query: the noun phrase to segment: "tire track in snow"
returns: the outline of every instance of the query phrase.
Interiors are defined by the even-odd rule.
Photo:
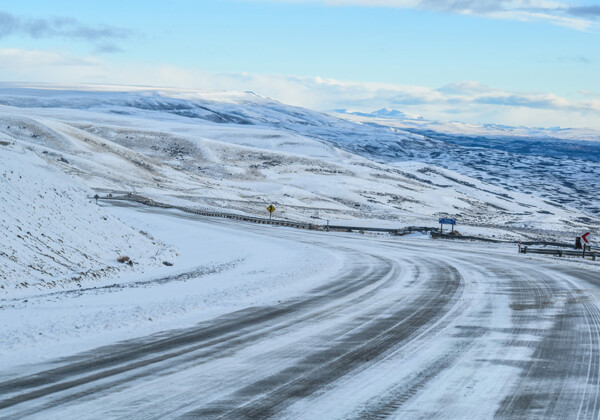
[[[166,334],[160,334],[104,348],[77,356],[74,363],[72,359],[57,362],[68,365],[40,372],[30,376],[0,383],[0,395],[11,396],[0,400],[0,410],[19,404],[48,396],[129,372],[138,375],[137,370],[159,365],[169,359],[178,364],[182,361],[181,357],[189,354],[195,361],[198,355],[192,353],[203,350],[214,356],[215,346],[228,347],[228,352],[260,339],[274,330],[288,327],[304,320],[317,317],[324,318],[338,310],[340,305],[347,305],[369,297],[378,289],[395,280],[393,264],[378,257],[358,256],[351,253],[349,259],[363,262],[353,267],[333,282],[316,289],[305,299],[284,303],[275,307],[251,308],[233,313],[193,328]],[[93,393],[128,381],[132,378],[121,378],[116,382],[99,386],[93,390]],[[142,372],[140,376],[157,374],[155,369]],[[77,397],[67,396],[61,402],[67,402]],[[346,297],[359,294],[348,303]],[[369,286],[378,282],[377,287],[372,290]],[[85,390],[81,396],[90,394],[91,390]],[[54,400],[49,406],[57,405],[59,400]],[[313,310],[325,306],[325,310]],[[374,265],[371,259],[380,262]]]
[[[545,272],[537,271],[537,284],[543,284],[545,291],[544,300],[537,299],[533,304],[527,302],[521,310],[537,316],[543,313],[545,302],[560,302],[559,310],[551,315],[552,327],[542,335],[541,340],[537,342],[531,359],[524,368],[520,380],[509,396],[504,400],[496,413],[496,418],[572,418],[577,419],[600,418],[600,310],[596,301],[589,291],[579,289],[572,279],[578,279],[583,271],[558,270],[567,273],[553,278],[548,278]],[[522,293],[517,299],[522,299],[528,294]],[[565,289],[564,284],[570,285],[570,289]],[[591,276],[598,281],[600,276]]]
[[[531,347],[534,352],[529,361],[487,360],[490,362],[515,366],[523,369],[522,378],[507,397],[496,414],[497,418],[599,418],[599,390],[598,381],[600,342],[600,310],[592,298],[576,290],[576,285],[570,283],[569,276],[548,277],[549,272],[529,267],[526,273],[516,267],[500,266],[497,261],[486,261],[487,267],[482,272],[482,276],[487,271],[502,284],[506,282],[510,285],[508,293],[511,297],[512,322],[513,326],[509,331],[498,331],[504,334],[509,333],[511,338],[503,344],[507,347]],[[472,347],[490,331],[484,327],[469,329],[469,341],[458,343],[450,347],[440,356],[429,361],[424,367],[401,382],[363,404],[352,414],[352,418],[373,419],[393,417],[448,418],[448,412],[428,409],[420,412],[400,410],[404,404],[420,393],[428,393],[431,381],[451,369],[467,350]],[[557,319],[552,329],[535,328],[530,325],[544,318]],[[582,307],[577,310],[569,306],[557,311],[556,306],[563,302],[573,305],[579,301]],[[573,382],[577,382],[577,377],[586,384],[573,390]],[[541,337],[537,340],[524,340],[523,335]],[[463,412],[464,418],[478,418],[477,414],[470,416]],[[587,334],[577,332],[586,325]],[[589,276],[589,272],[580,270],[579,275]],[[556,270],[571,274],[570,270]],[[583,324],[578,318],[585,318]],[[540,377],[547,378],[541,382]]]
[[[461,275],[452,267],[439,265],[426,291],[409,305],[367,325],[326,349],[312,353],[295,365],[280,372],[243,387],[228,399],[213,403],[203,408],[184,414],[184,418],[206,418],[219,417],[240,419],[245,418],[264,418],[274,416],[297,399],[306,397],[377,358],[381,357],[408,341],[422,329],[433,323],[445,314],[461,283]],[[229,407],[238,407],[231,411]]]

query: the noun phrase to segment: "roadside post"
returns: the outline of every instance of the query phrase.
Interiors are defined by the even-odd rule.
[[[267,209],[269,213],[269,220],[273,219],[272,218],[272,214],[275,210],[275,208],[271,203],[267,208]]]
[[[518,252],[521,253],[521,247],[522,243],[521,245],[521,240],[519,240],[518,243]]]
[[[583,249],[582,253],[582,257],[585,258],[585,254],[586,250],[590,245],[591,241],[591,232],[587,231],[580,236],[580,242],[581,244]]]

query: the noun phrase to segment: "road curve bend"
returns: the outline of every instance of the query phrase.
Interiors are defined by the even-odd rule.
[[[22,376],[3,377],[0,387],[0,418],[198,418],[205,419],[308,418],[416,418],[585,419],[600,418],[600,272],[539,259],[525,259],[502,248],[479,250],[472,246],[430,241],[424,242],[346,234],[303,232],[257,226],[241,227],[248,235],[270,235],[315,244],[342,255],[346,266],[325,284],[303,295],[269,307],[250,307],[186,328],[119,343],[39,366],[38,370]],[[240,224],[220,221],[225,228],[240,229]]]

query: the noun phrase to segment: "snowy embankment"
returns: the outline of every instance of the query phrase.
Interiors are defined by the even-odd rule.
[[[164,245],[150,236],[127,225],[98,206],[89,197],[95,194],[71,177],[52,167],[27,149],[13,143],[4,138],[0,147],[0,242],[3,246],[0,250],[0,296],[25,297],[49,289],[76,289],[103,278],[113,276],[120,272],[142,272],[149,266],[161,264],[160,255],[164,251],[166,259],[172,256],[175,251],[166,249]],[[121,256],[128,256],[134,264],[122,264],[116,260]]]
[[[178,211],[108,207],[102,209],[132,225],[145,229],[175,246],[179,253],[172,268],[161,264],[148,273],[121,273],[109,283],[102,281],[88,284],[80,289],[47,291],[21,299],[0,298],[0,376],[10,373],[8,368],[27,369],[20,364],[31,364],[127,339],[173,329],[193,326],[202,321],[247,308],[268,305],[276,305],[285,299],[295,298],[331,279],[346,262],[338,255],[303,241],[289,240],[295,236],[294,229],[285,229],[288,239],[269,236],[271,232],[282,232],[282,228],[272,228],[250,224],[237,224],[185,214]]]

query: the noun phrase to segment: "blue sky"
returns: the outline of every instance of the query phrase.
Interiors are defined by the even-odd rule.
[[[26,82],[136,84],[202,89],[250,90],[290,103],[322,110],[346,108],[370,111],[384,106],[434,119],[536,126],[600,127],[600,2],[593,0],[359,0],[115,1],[23,1],[0,5],[0,80]]]

